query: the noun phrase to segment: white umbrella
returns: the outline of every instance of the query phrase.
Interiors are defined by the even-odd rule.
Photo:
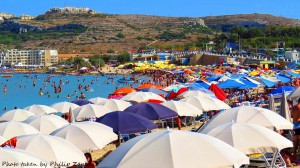
[[[150,92],[134,92],[130,93],[121,98],[121,100],[124,100],[138,102],[143,102],[150,99],[158,100],[162,101],[166,101],[166,100],[157,94]]]
[[[174,89],[182,88],[183,87],[187,87],[181,84],[173,84],[169,86],[163,89],[163,90],[168,92],[169,91],[173,90]]]
[[[201,110],[190,104],[186,102],[176,101],[170,100],[172,101],[167,101],[162,103],[162,105],[163,105],[169,108],[178,113],[179,116],[198,116],[202,114],[203,114],[202,110]]]
[[[8,139],[10,139],[17,136],[32,134],[36,134],[40,132],[35,128],[28,124],[19,122],[11,121],[9,122],[4,122],[0,123],[0,136],[2,136]]]
[[[99,123],[91,122],[74,122],[51,133],[51,135],[58,136],[65,139],[73,144],[78,147],[81,151],[85,151],[101,149],[113,141],[117,140],[117,136],[113,131],[113,129],[109,127]]]
[[[46,168],[47,167],[52,167],[47,162],[28,152],[24,150],[15,149],[5,148],[0,148],[0,156],[1,167],[42,167]],[[21,163],[29,163],[33,165],[31,166],[21,166]]]
[[[280,109],[279,114],[280,115],[284,118],[291,122],[292,122],[291,116],[287,100],[286,95],[286,94],[287,93],[283,92],[281,99]]]
[[[195,106],[199,109],[203,111],[219,110],[224,109],[229,109],[230,107],[225,103],[217,99],[207,97],[191,96],[192,97],[188,97],[181,100],[180,101],[186,102],[191,104]]]
[[[33,105],[29,106],[23,109],[28,110],[32,112],[37,115],[49,114],[58,112],[57,110],[51,107],[44,105]]]
[[[293,147],[293,143],[289,140],[277,133],[271,130],[261,126],[253,124],[241,123],[234,123],[226,123],[215,127],[205,131],[201,132],[211,136],[219,139],[246,154],[260,153],[262,152],[264,153],[269,152],[273,153],[274,149],[275,148],[279,150],[286,148]]]
[[[104,105],[108,99],[99,97],[97,97],[89,99],[89,101],[95,104],[102,105]]]
[[[76,121],[81,121],[87,119],[96,117],[97,118],[98,118],[112,111],[112,110],[107,107],[100,105],[92,104],[88,104],[79,107],[73,110],[74,116]]]
[[[184,92],[177,96],[179,98],[184,98],[193,96],[204,97],[211,97],[209,95],[203,92],[196,90],[192,90]]]
[[[206,129],[211,129],[211,128],[221,124],[234,121],[235,122],[246,123],[255,124],[272,129],[276,128],[277,130],[286,129],[293,129],[293,124],[282,117],[276,113],[267,109],[257,107],[249,106],[242,106],[234,108],[222,112],[213,117],[211,120],[200,129],[200,133]]]
[[[300,87],[298,87],[298,88],[292,91],[287,97],[289,100],[295,100],[299,98],[300,96]]]
[[[270,110],[275,112],[276,110],[275,111],[275,106],[274,97],[272,93],[268,98],[269,102],[269,108]]]
[[[8,139],[2,136],[0,136],[0,146],[8,140]]]
[[[80,106],[77,106],[79,105],[69,102],[61,102],[53,104],[50,106],[55,109],[59,112],[65,113],[69,112],[69,108],[73,109],[72,110]]]
[[[244,154],[225,143],[212,137],[202,134],[187,131],[165,130],[136,137],[126,142],[111,153],[97,166],[100,167],[111,167],[134,168],[141,168],[139,167],[148,168],[167,168],[180,167],[197,168],[201,167],[206,168],[214,168],[239,167],[243,164],[249,164],[249,159]]]
[[[127,102],[123,100],[110,99],[103,105],[106,107],[107,107],[113,111],[122,111],[126,109],[127,107],[131,106],[131,103]]]
[[[86,159],[83,152],[81,151],[75,146],[69,142],[59,137],[58,137],[47,135],[37,134],[39,135],[30,135],[22,136],[18,137],[17,145],[16,148],[18,149],[22,149],[26,150],[26,151],[39,156],[50,163],[54,163],[53,162],[58,164],[63,163],[60,167],[71,167],[74,163],[81,164],[79,163],[84,164],[86,161]],[[59,167],[59,166],[60,165],[56,165],[55,167]]]
[[[13,109],[15,110],[11,110],[6,112],[0,117],[0,121],[23,121],[27,119],[29,117],[33,115],[35,115],[35,114],[27,110],[19,109]]]
[[[24,121],[24,123],[26,123],[34,127],[38,130],[43,134],[49,134],[54,131],[70,123],[61,117],[54,115],[36,115],[34,116],[33,116]]]

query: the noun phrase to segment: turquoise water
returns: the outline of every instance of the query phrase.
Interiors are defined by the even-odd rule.
[[[112,79],[107,76],[101,77],[103,76],[65,76],[61,75],[50,77],[50,82],[43,82],[50,74],[32,74],[28,77],[24,74],[14,74],[13,78],[0,78],[0,116],[4,111],[5,106],[9,111],[15,107],[24,108],[33,104],[51,105],[51,104],[63,101],[71,101],[75,100],[76,96],[80,97],[81,92],[85,93],[86,99],[97,97],[102,97],[107,98],[109,94],[113,92],[116,88],[116,87],[120,88],[128,85],[116,82],[124,76],[118,75],[114,75],[114,83],[112,83]],[[55,87],[51,86],[54,81],[58,87],[60,79],[62,80],[62,93],[54,93],[54,88]],[[90,91],[85,91],[83,87],[79,92],[78,85],[80,84],[84,87],[88,85],[91,87]],[[48,94],[40,95],[39,92],[40,88],[42,88],[43,93],[49,92],[49,97]],[[133,87],[139,86],[141,84],[136,84],[132,83]],[[67,99],[67,94],[71,95],[71,99]],[[6,92],[3,91],[5,84],[7,88]],[[36,86],[32,86],[34,81],[36,81]],[[70,80],[67,85],[66,80]],[[90,84],[93,79],[94,83]],[[77,94],[73,93],[77,90]],[[96,77],[99,77],[97,82]]]

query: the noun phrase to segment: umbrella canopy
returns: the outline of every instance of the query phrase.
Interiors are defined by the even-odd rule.
[[[146,92],[150,92],[160,95],[165,95],[168,93],[166,92],[165,91],[154,88],[144,88],[146,89],[142,89],[139,91]]]
[[[230,167],[239,167],[243,164],[249,164],[249,159],[244,154],[225,143],[215,138],[202,134],[187,131],[167,130],[139,136],[128,141],[123,144],[111,153],[97,166],[100,167],[112,167],[135,168],[141,167],[146,168],[163,168],[186,167],[192,168],[201,167],[205,168]]]
[[[166,96],[167,99],[171,99],[179,97],[177,96],[179,95],[189,90],[188,89],[187,87],[182,87],[180,88],[175,88],[168,92],[168,94]]]
[[[11,121],[9,122],[4,122],[0,123],[0,136],[3,136],[5,138],[10,139],[17,136],[32,134],[36,134],[40,132],[35,128],[28,124],[19,122]]]
[[[239,87],[239,89],[241,89],[254,88],[258,87],[258,84],[251,82],[253,81],[248,79],[250,78],[241,77],[243,78],[240,78],[240,81],[246,85]]]
[[[50,164],[40,158],[24,150],[16,149],[4,148],[0,148],[0,161],[2,166],[0,167],[21,167],[21,164],[22,163],[30,163],[33,165],[38,165],[36,166],[31,166],[34,167],[38,167],[42,164],[44,165],[48,165]],[[9,164],[13,164],[14,163],[19,164],[15,166]],[[22,166],[22,167],[26,167],[24,166]],[[51,166],[46,166],[49,167]]]
[[[238,80],[231,79],[227,79],[227,80],[219,84],[218,86],[223,89],[228,88],[237,88],[244,87],[245,85],[244,83]]]
[[[267,86],[268,87],[272,87],[276,85],[278,83],[276,82],[271,80],[263,77],[260,77],[258,80],[263,84]]]
[[[270,110],[275,112],[276,111],[275,108],[275,103],[273,94],[272,94],[268,97],[269,101],[269,108]]]
[[[110,99],[103,105],[106,107],[112,110],[113,111],[119,111],[117,110],[121,111],[125,109],[130,106],[131,106],[131,103],[127,102],[128,101],[120,100]]]
[[[95,104],[102,105],[104,105],[108,99],[99,97],[97,97],[89,99],[89,101]]]
[[[188,91],[184,92],[177,96],[179,98],[184,98],[193,96],[204,97],[211,97],[209,95],[203,92],[196,90],[192,90],[194,91]]]
[[[165,106],[156,103],[142,102],[143,103],[136,104],[125,109],[124,112],[129,112],[138,114],[150,120],[158,120],[171,118],[176,117],[179,115],[174,111],[170,109]]]
[[[29,106],[25,108],[24,109],[29,111],[37,115],[50,114],[58,112],[56,109],[45,105],[33,105]]]
[[[33,116],[24,121],[24,123],[26,123],[32,126],[38,130],[43,134],[49,134],[54,131],[70,123],[61,117],[54,115],[36,115],[34,116]]]
[[[216,85],[215,84],[211,84],[209,88],[209,90],[211,90],[215,95],[218,99],[223,101],[226,100],[226,93],[220,88]]]
[[[292,79],[284,75],[276,75],[277,79],[281,82],[283,83],[287,83],[292,81]]]
[[[51,133],[51,135],[57,136],[62,138],[65,139],[73,144],[82,151],[86,151],[102,149],[104,147],[108,144],[117,139],[117,135],[115,133],[114,134],[112,129],[102,124],[93,122],[74,122]]]
[[[123,87],[125,88],[119,88],[115,90],[112,94],[120,94],[124,95],[137,91],[133,88]]]
[[[11,110],[6,112],[0,117],[0,121],[23,121],[27,119],[29,117],[35,115],[35,114],[27,110],[19,109],[13,109],[15,110]]]
[[[140,90],[148,88],[152,88],[161,89],[163,88],[161,86],[157,86],[152,84],[143,84],[135,89]]]
[[[194,86],[197,86],[195,87],[199,86],[203,88],[208,89],[210,86],[210,84],[201,80],[197,80],[197,82],[196,80],[194,84],[198,84],[197,85],[192,85],[192,89]]]
[[[8,140],[8,139],[2,136],[0,136],[0,146]]]
[[[180,116],[194,116],[192,117],[200,116],[203,112],[201,110],[194,106],[186,102],[176,101],[170,100],[172,101],[167,101],[161,104],[163,105],[174,111]]]
[[[82,99],[79,100],[75,100],[70,103],[78,104],[76,105],[81,106],[88,104],[95,104],[90,101]]]
[[[73,103],[67,102],[61,102],[53,104],[50,106],[58,111],[58,112],[67,113],[71,107],[72,110],[80,106],[77,106],[79,105]]]
[[[121,100],[125,100],[129,101],[140,102],[146,101],[150,99],[165,101],[165,99],[158,95],[154,93],[150,92],[134,92],[129,94],[128,94],[125,96],[121,98]]]
[[[210,129],[218,125],[233,121],[236,122],[244,123],[255,124],[272,129],[276,128],[277,130],[288,129],[293,129],[293,124],[282,117],[276,113],[267,109],[257,107],[249,106],[242,106],[234,108],[225,111],[218,114],[200,129],[200,132],[204,130]]]
[[[169,86],[163,89],[163,90],[168,92],[169,91],[173,90],[174,89],[178,89],[178,90],[183,87],[186,87],[184,85],[180,84],[173,84]]]
[[[291,122],[292,122],[291,116],[287,101],[286,94],[287,93],[283,92],[281,100],[279,115],[280,115],[284,118]]]
[[[280,150],[286,148],[293,147],[293,143],[289,140],[277,133],[271,130],[261,126],[253,124],[241,123],[230,123],[226,123],[208,130],[201,132],[211,136],[217,138],[226,143],[230,145],[244,153],[247,154],[259,153],[263,151],[265,152],[269,152],[273,153],[275,147]]]
[[[276,94],[283,94],[283,92],[291,92],[296,89],[294,88],[296,87],[289,86],[282,86],[277,88],[273,90],[272,90],[271,94],[275,95]]]
[[[217,101],[219,100],[217,99],[206,97],[192,96],[179,100],[181,101],[189,103],[194,106],[203,111],[219,110],[223,109],[227,109],[232,108],[229,106],[225,103],[221,101]]]
[[[75,162],[79,164],[83,164],[87,161],[83,153],[75,146],[69,142],[59,137],[58,137],[47,135],[37,134],[39,135],[30,135],[22,136],[18,137],[17,145],[16,148],[18,149],[22,149],[26,150],[26,151],[39,156],[43,159],[49,162],[52,162],[68,164],[68,167],[72,166]]]
[[[98,122],[106,125],[112,128],[115,133],[130,134],[134,133],[143,132],[157,128],[157,125],[153,124],[151,121],[144,117],[137,114],[126,112],[119,111],[115,111],[107,114],[97,119],[96,122]]]
[[[104,106],[100,105],[91,104],[87,104],[79,107],[73,110],[74,116],[76,121],[82,121],[91,118],[98,118],[112,111],[108,108]]]
[[[290,93],[287,97],[289,100],[294,100],[299,98],[300,96],[300,87],[297,88]]]

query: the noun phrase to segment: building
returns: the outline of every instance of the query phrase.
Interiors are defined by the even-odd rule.
[[[26,15],[24,14],[20,16],[20,19],[23,20],[31,20],[35,18],[34,16]]]
[[[295,51],[285,51],[285,58],[288,59],[292,60],[293,61],[298,61],[299,59],[299,55],[298,51],[294,50]]]
[[[62,8],[52,8],[45,13],[47,14],[60,13],[75,14],[94,14],[98,13],[86,7],[81,8],[71,7],[64,7]]]
[[[15,50],[7,50],[3,51],[4,53],[3,66],[11,66],[9,67],[16,66],[34,67],[41,66],[50,66],[56,63],[58,63],[58,54],[57,50],[17,50],[13,49]]]
[[[2,12],[0,13],[0,17],[1,17],[5,19],[9,19],[15,17],[15,15],[7,13]]]

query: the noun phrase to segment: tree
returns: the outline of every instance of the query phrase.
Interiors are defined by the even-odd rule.
[[[119,61],[117,62],[124,63],[130,61],[130,54],[128,53],[124,53],[120,55],[119,55],[117,59]]]
[[[101,57],[105,62],[109,62],[111,59],[111,55],[105,55],[107,54],[101,56]]]
[[[74,59],[74,63],[77,67],[78,64],[78,67],[83,67],[88,65],[85,60],[81,57],[75,57]]]
[[[125,37],[122,33],[118,33],[116,36],[116,37],[121,38],[125,38]]]
[[[105,63],[103,59],[98,55],[94,55],[90,57],[89,56],[89,61],[93,66],[100,67],[98,66],[102,67],[106,64]]]
[[[107,49],[107,53],[114,53],[114,50],[113,49],[109,49],[108,51]]]

